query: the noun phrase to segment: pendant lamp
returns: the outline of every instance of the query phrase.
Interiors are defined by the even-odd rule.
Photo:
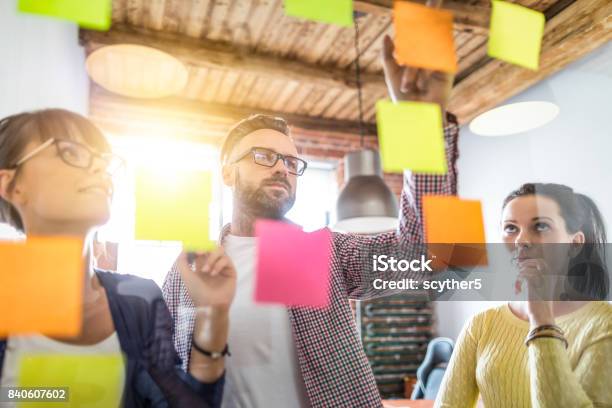
[[[398,224],[398,206],[396,197],[383,180],[380,156],[378,151],[364,148],[364,142],[365,128],[363,120],[362,91],[360,76],[359,28],[357,18],[355,18],[356,79],[358,94],[361,143],[361,150],[352,152],[346,155],[344,159],[345,185],[341,192],[337,201],[337,217],[338,221],[334,227],[336,231],[364,234],[372,234],[389,231],[396,229]]]

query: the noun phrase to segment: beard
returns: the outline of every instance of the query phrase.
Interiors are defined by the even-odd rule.
[[[288,211],[293,207],[296,197],[295,192],[291,190],[290,182],[284,177],[274,176],[264,180],[256,187],[241,182],[239,173],[236,173],[236,179],[235,198],[244,209],[258,218],[262,218],[279,220],[283,218]],[[282,183],[287,187],[288,195],[279,195],[265,192],[265,186],[270,183]]]

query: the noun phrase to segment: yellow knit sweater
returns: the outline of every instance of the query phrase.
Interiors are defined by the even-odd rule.
[[[591,302],[572,313],[556,318],[556,322],[564,331],[570,347],[566,350],[561,340],[546,338],[535,339],[528,348],[523,344],[529,330],[529,323],[516,317],[506,305],[490,309],[475,315],[462,330],[434,406],[446,408],[475,407],[479,394],[486,408],[548,407],[553,408],[612,407],[612,305],[606,302]]]

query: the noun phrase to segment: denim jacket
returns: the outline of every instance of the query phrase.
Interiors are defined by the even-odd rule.
[[[121,274],[102,271],[95,271],[106,292],[112,317],[121,348],[126,358],[126,379],[121,406],[130,408],[153,407],[220,407],[223,392],[224,376],[212,384],[201,383],[188,373],[181,369],[181,361],[174,347],[173,340],[173,322],[160,290],[152,280]],[[0,378],[1,378],[7,339],[0,339]]]

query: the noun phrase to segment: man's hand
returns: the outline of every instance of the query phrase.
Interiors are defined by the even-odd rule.
[[[225,253],[221,246],[208,253],[196,253],[192,260],[184,251],[179,257],[178,262],[179,271],[196,308],[194,329],[192,341],[202,349],[211,352],[221,352],[227,343],[229,326],[229,309],[234,297],[236,289],[236,271],[231,260]],[[189,361],[189,372],[198,380],[205,383],[211,383],[219,379],[225,370],[224,359],[213,359],[197,351],[194,346]]]
[[[453,75],[448,73],[423,69],[407,66],[402,66],[397,63],[394,56],[394,43],[388,35],[384,37],[383,54],[383,67],[387,86],[390,96],[393,101],[413,101],[437,103],[445,110],[451,93],[453,82]]]
[[[394,45],[392,39],[386,34],[382,50],[382,59],[385,79],[390,96],[393,101],[413,101],[438,103],[443,111],[445,110],[451,93],[454,78],[452,74],[439,71],[435,71],[414,67],[399,65],[394,56]],[[438,0],[433,1],[431,0],[427,2],[428,6],[438,7],[442,2]]]
[[[183,252],[179,257],[178,262],[179,271],[190,295],[196,307],[213,306],[224,306],[229,307],[234,297],[236,286],[236,271],[231,260],[225,253],[222,247],[219,247],[213,251],[206,253],[195,253],[195,259],[192,263],[188,263],[187,254]]]

